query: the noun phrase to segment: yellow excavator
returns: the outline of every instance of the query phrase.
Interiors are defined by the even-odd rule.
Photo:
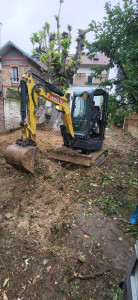
[[[38,97],[47,100],[56,105],[56,109],[62,113],[63,124],[60,125],[61,133],[63,138],[64,146],[58,149],[55,149],[48,151],[48,157],[64,161],[81,164],[85,166],[91,166],[93,162],[97,166],[101,164],[105,159],[108,153],[108,150],[102,150],[107,116],[107,104],[108,94],[105,90],[101,89],[78,91],[74,93],[72,104],[71,112],[68,98],[63,94],[62,90],[56,87],[30,71],[28,71],[22,78],[20,82],[21,106],[21,117],[22,137],[17,139],[16,144],[8,146],[5,151],[5,160],[11,165],[17,168],[22,169],[34,174],[34,167],[35,157],[38,149],[36,139],[37,116],[38,108]],[[92,103],[95,103],[95,108],[98,112],[98,116],[96,120],[92,119]]]

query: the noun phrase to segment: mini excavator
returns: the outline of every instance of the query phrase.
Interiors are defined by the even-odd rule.
[[[101,89],[78,91],[74,93],[72,104],[71,112],[68,98],[63,94],[62,90],[38,76],[30,71],[28,71],[22,78],[20,82],[21,106],[21,117],[22,137],[17,139],[16,144],[7,146],[4,154],[7,163],[17,168],[22,169],[31,173],[34,174],[34,167],[35,157],[38,149],[36,139],[37,116],[38,108],[38,97],[47,100],[56,105],[57,110],[62,113],[63,124],[60,125],[61,133],[64,144],[61,148],[48,151],[47,157],[73,163],[81,164],[85,166],[91,166],[93,162],[97,166],[103,162],[108,154],[108,150],[100,150],[102,149],[105,132],[105,128],[107,116],[107,104],[108,94],[105,90]],[[99,114],[98,120],[92,120],[91,115],[92,103],[94,101]]]

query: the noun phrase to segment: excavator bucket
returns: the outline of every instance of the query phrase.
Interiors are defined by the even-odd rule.
[[[47,153],[48,158],[50,158],[61,161],[68,162],[75,164],[82,165],[88,167],[94,166],[98,167],[104,162],[107,157],[108,153],[108,149],[104,149],[92,152],[89,154],[83,154],[79,151],[70,149],[63,146],[63,147],[48,150]]]
[[[14,167],[23,171],[26,171],[32,174],[34,174],[34,165],[36,153],[38,149],[38,147],[29,146],[25,147],[20,146],[16,144],[15,144],[7,147],[4,154],[6,162]]]

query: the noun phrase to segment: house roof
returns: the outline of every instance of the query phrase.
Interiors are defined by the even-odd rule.
[[[25,56],[31,61],[39,67],[44,69],[45,71],[46,67],[47,66],[45,66],[38,61],[33,58],[28,54],[13,43],[14,42],[8,41],[7,43],[3,45],[0,49],[0,56],[4,55],[6,52],[10,50],[10,48],[15,48],[23,54],[23,56]]]
[[[99,53],[98,55],[97,53],[93,59],[89,59],[88,56],[84,55],[81,57],[82,61],[81,66],[87,66],[96,65],[105,66],[109,64],[110,59],[103,54]],[[13,42],[9,41],[7,43],[3,45],[0,49],[0,56],[4,55],[10,48],[14,48],[18,50],[19,51],[31,61],[39,67],[45,70],[47,69],[46,65],[43,64],[33,58],[27,53],[14,44]],[[70,53],[69,57],[72,56]]]
[[[81,57],[82,61],[81,65],[90,65],[88,66],[93,65],[100,65],[105,66],[109,64],[110,60],[110,59],[103,54],[99,53],[101,54],[96,54],[94,58],[93,59],[89,59],[88,56],[85,55]]]

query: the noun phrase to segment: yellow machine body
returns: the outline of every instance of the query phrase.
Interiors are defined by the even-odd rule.
[[[73,128],[69,104],[68,100],[64,94],[64,96],[60,96],[52,92],[48,91],[47,91],[43,88],[41,87],[35,90],[34,91],[34,96],[36,104],[37,106],[38,104],[38,96],[46,100],[47,100],[53,104],[57,105],[60,109],[57,109],[63,113],[63,121],[67,128],[68,133],[73,137],[74,137],[74,133]],[[37,119],[35,109],[35,107],[32,96],[32,91],[35,85],[35,83],[32,74],[28,72],[27,74],[23,76],[23,79],[26,83],[28,91],[28,102],[27,106],[28,110],[27,117],[27,121],[23,126],[22,135],[23,133],[23,138],[28,138],[29,136],[32,140],[36,141],[36,129]]]
[[[7,162],[15,167],[20,169],[25,170],[33,174],[34,172],[34,165],[36,150],[36,135],[37,115],[38,97],[45,99],[58,106],[58,110],[63,113],[63,121],[67,128],[68,132],[73,138],[74,136],[73,128],[68,100],[65,96],[61,96],[43,87],[35,88],[36,85],[34,81],[32,73],[30,71],[23,75],[22,80],[25,84],[27,88],[27,100],[25,108],[27,111],[27,115],[25,120],[24,116],[21,123],[22,129],[22,138],[21,144],[18,140],[18,144],[8,146],[5,151],[5,158]],[[23,144],[22,141],[28,141],[32,141],[32,144],[27,143]]]

